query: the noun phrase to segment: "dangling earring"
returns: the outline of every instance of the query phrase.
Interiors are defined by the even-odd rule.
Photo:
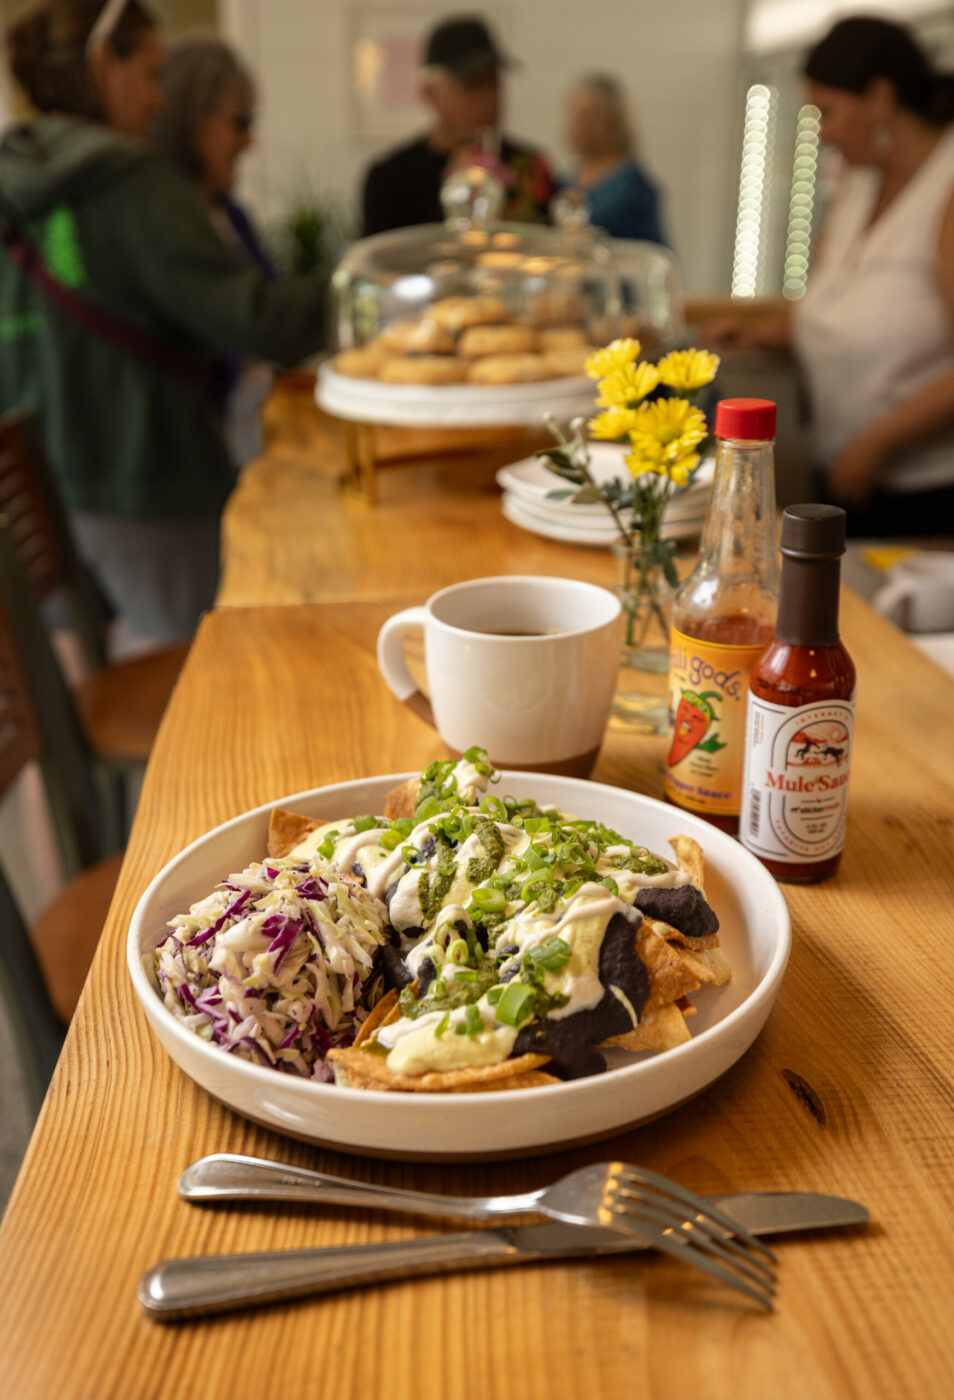
[[[889,125],[882,123],[875,127],[872,133],[871,144],[874,155],[882,159],[890,155],[894,147],[894,137]]]

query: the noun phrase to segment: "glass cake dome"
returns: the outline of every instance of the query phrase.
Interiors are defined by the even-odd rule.
[[[321,371],[318,396],[322,406],[344,418],[384,422],[424,422],[434,415],[459,424],[539,421],[541,411],[587,412],[593,408],[593,384],[583,376],[587,356],[619,335],[639,335],[647,349],[670,341],[675,322],[675,262],[667,249],[609,239],[592,227],[571,197],[557,197],[552,211],[563,227],[497,221],[504,190],[494,174],[476,164],[462,168],[446,180],[441,193],[446,222],[402,228],[357,241],[344,253],[331,280],[333,335],[337,352]]]

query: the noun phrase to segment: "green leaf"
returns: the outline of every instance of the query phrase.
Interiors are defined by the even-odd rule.
[[[572,502],[576,504],[590,504],[600,502],[602,498],[599,488],[588,482],[578,491],[572,496]]]
[[[714,753],[726,746],[718,738],[717,734],[711,734],[705,741],[696,745],[696,748],[710,753]]]
[[[587,480],[581,468],[576,465],[571,452],[563,448],[548,448],[537,451],[535,455],[540,459],[545,467],[564,479],[569,480],[581,485]]]

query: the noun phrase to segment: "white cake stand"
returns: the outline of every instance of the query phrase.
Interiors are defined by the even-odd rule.
[[[498,427],[541,427],[547,411],[565,423],[578,415],[591,416],[595,410],[595,385],[585,376],[564,377],[533,383],[491,386],[465,384],[441,386],[395,385],[341,375],[328,363],[319,369],[315,393],[319,407],[354,427],[347,433],[348,483],[358,487],[370,501],[375,497],[376,463],[372,425],[434,429],[484,429]]]

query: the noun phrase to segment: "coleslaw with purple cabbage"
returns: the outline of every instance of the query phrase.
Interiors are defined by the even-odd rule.
[[[156,950],[156,973],[165,1006],[193,1032],[237,1056],[289,1073],[329,1082],[333,1076],[324,1058],[330,1048],[349,1046],[370,1008],[361,999],[377,967],[376,952],[387,940],[387,910],[355,879],[318,856],[307,861],[288,856],[256,863],[224,880],[214,892],[168,923],[172,931]]]

